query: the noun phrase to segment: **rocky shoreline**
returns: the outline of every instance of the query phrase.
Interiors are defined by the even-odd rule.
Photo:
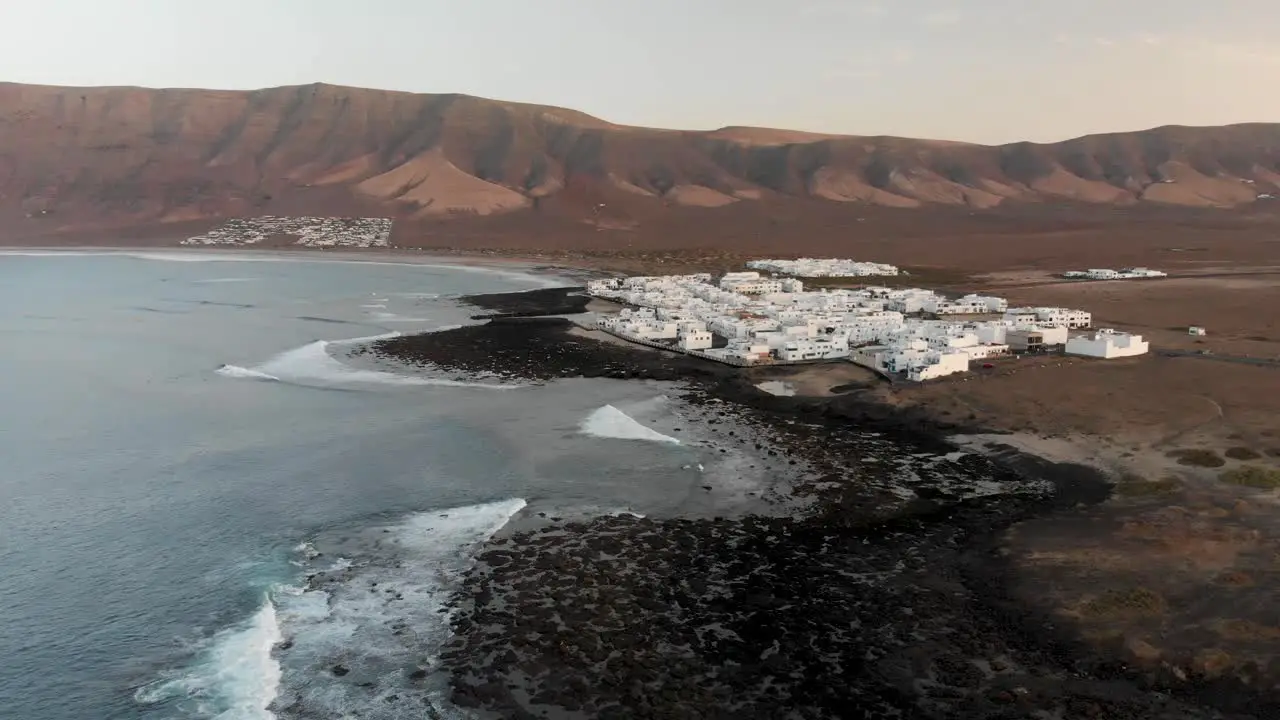
[[[394,360],[455,371],[537,380],[584,376],[678,381],[703,430],[809,466],[811,479],[793,490],[812,503],[800,517],[635,518],[628,515],[557,524],[495,540],[479,557],[454,602],[454,635],[444,657],[452,676],[454,703],[505,718],[1198,718],[1275,716],[1276,705],[1237,684],[1165,677],[1126,666],[1077,642],[1072,629],[1007,595],[1013,568],[1001,549],[1003,531],[1022,520],[1098,503],[1109,496],[1109,481],[1091,468],[1050,462],[1006,448],[994,455],[956,454],[945,435],[981,431],[975,417],[970,426],[948,425],[861,399],[856,387],[828,399],[767,395],[742,371],[676,355],[573,336],[570,320],[537,316],[570,314],[581,297],[572,288],[464,299],[498,316],[484,325],[377,341],[370,352]],[[729,437],[736,422],[762,428],[758,438]]]

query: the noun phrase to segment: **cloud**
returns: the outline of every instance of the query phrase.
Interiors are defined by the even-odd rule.
[[[1092,40],[1094,44],[1100,47],[1112,47],[1116,45],[1116,41],[1109,38],[1101,37],[1096,37]]]
[[[923,16],[920,20],[925,24],[933,26],[948,26],[958,24],[961,20],[961,16],[956,10],[944,9],[931,12]]]

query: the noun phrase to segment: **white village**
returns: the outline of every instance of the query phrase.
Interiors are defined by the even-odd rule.
[[[923,381],[969,371],[971,364],[999,357],[1060,351],[1068,354],[1108,359],[1142,355],[1150,348],[1141,336],[1110,329],[1093,329],[1090,312],[1058,307],[1010,307],[1004,298],[973,294],[951,298],[929,289],[868,286],[855,289],[807,289],[798,277],[770,277],[757,270],[808,277],[899,276],[898,267],[839,259],[753,260],[755,270],[726,273],[717,280],[710,274],[624,277],[589,281],[587,294],[624,306],[616,312],[597,313],[596,327],[625,340],[739,366],[837,361],[854,362],[891,378]]]
[[[290,237],[294,245],[316,248],[355,248],[388,247],[393,223],[392,218],[362,217],[305,217],[260,216],[251,218],[233,218],[222,225],[201,235],[190,237],[182,241],[181,245],[224,245],[239,246],[260,244],[277,237]]]
[[[1062,278],[1092,280],[1122,280],[1166,278],[1168,273],[1143,267],[1134,267],[1117,270],[1101,268],[1067,271],[1062,274]]]

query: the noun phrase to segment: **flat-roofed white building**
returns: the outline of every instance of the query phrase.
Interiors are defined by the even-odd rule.
[[[1016,326],[1027,325],[1057,325],[1073,329],[1088,328],[1092,322],[1091,313],[1081,310],[1053,307],[1035,307],[1033,308],[1013,308],[1006,310],[1002,318]]]
[[[961,372],[965,372],[969,370],[970,355],[963,351],[955,351],[941,352],[933,351],[926,355],[921,363],[912,367],[907,373],[909,380],[918,382],[942,377]]]
[[[689,328],[681,332],[679,336],[678,346],[683,350],[688,351],[709,349],[713,347],[713,334],[707,329]]]
[[[1110,359],[1135,356],[1145,354],[1149,351],[1149,343],[1139,335],[1103,328],[1088,334],[1068,339],[1064,350],[1069,354]]]
[[[754,341],[737,340],[731,341],[725,349],[726,357],[742,362],[753,363],[767,361],[770,355],[770,349],[767,344]]]
[[[806,338],[789,340],[777,351],[779,359],[788,362],[824,359],[831,359],[847,357],[849,353],[847,343],[842,345],[826,338]]]
[[[1009,354],[1010,348],[1008,345],[998,344],[981,344],[957,348],[968,355],[971,360],[978,360],[1005,355]]]

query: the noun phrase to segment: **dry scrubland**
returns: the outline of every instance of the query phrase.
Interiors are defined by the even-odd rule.
[[[956,286],[994,291],[1016,303],[1078,306],[1092,311],[1098,324],[1133,330],[1149,337],[1156,351],[1145,357],[1108,361],[1060,357],[998,361],[990,368],[932,383],[898,387],[875,385],[869,392],[887,403],[924,410],[943,422],[970,423],[1012,434],[965,438],[975,447],[1006,443],[1056,459],[1102,467],[1118,480],[1113,500],[1097,508],[1025,523],[1009,535],[1007,548],[1023,569],[1021,593],[1070,622],[1090,641],[1114,649],[1133,662],[1189,668],[1208,677],[1271,675],[1280,669],[1280,619],[1271,600],[1280,584],[1280,261],[1280,244],[1261,242],[1248,260],[1228,261],[1208,237],[1201,258],[1141,262],[1172,271],[1176,277],[1155,281],[1063,282],[1050,276],[1063,266],[1048,263],[976,273]],[[809,369],[794,378],[801,393],[822,394],[821,370]],[[1070,267],[1109,266],[1096,255],[1073,258]],[[1186,325],[1207,326],[1206,337],[1187,336]],[[845,373],[835,373],[827,386],[849,381]],[[1185,351],[1186,356],[1162,356],[1161,350]]]

